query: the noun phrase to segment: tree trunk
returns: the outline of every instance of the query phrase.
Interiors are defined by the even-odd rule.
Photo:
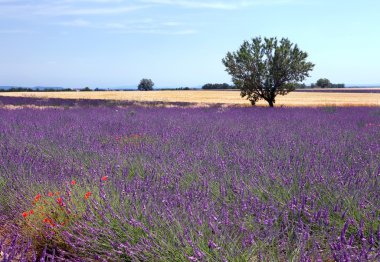
[[[270,107],[274,107],[274,105],[273,100],[269,100],[266,102],[268,102]]]

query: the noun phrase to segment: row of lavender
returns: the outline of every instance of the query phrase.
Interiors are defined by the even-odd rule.
[[[380,252],[380,108],[300,108],[296,109],[236,108],[144,108],[86,107],[88,108],[0,110],[0,226],[8,225],[8,230],[0,231],[0,257],[5,261],[42,259],[60,261],[250,261],[262,260],[273,261],[297,260],[301,261],[334,260],[378,260]]]
[[[75,107],[97,107],[112,106],[114,107],[119,106],[123,107],[130,106],[142,105],[147,106],[183,106],[185,107],[198,105],[196,103],[184,102],[178,102],[156,101],[141,101],[119,100],[88,99],[73,99],[51,98],[25,97],[0,96],[0,107],[9,106],[19,106],[52,107],[62,107],[66,108]],[[219,106],[217,103],[215,106]]]

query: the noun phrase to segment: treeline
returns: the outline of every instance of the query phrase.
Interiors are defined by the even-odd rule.
[[[316,84],[312,83],[310,87],[311,88],[345,88],[345,84],[331,84],[327,86],[319,86]]]
[[[335,84],[331,83],[328,79],[321,79],[316,82],[318,83],[312,83],[311,85],[307,85],[302,83],[299,83],[295,85],[295,89],[299,89],[316,88],[345,88],[345,84]]]
[[[314,88],[345,88],[345,84],[340,84],[342,83],[337,84],[331,83],[329,79],[325,78],[320,78],[314,85],[314,83],[309,87]]]
[[[334,84],[329,81],[330,80],[324,79],[319,79],[316,84],[307,85],[303,83],[299,83],[295,84],[295,89],[299,89],[316,88],[343,88],[346,86],[343,84]],[[202,86],[202,89],[206,90],[225,89],[237,89],[235,86],[227,84],[228,83],[218,84],[213,84],[209,83]]]
[[[203,89],[207,90],[212,89],[238,89],[235,86],[227,84],[228,83],[218,84],[217,83],[215,84],[210,83],[203,85],[202,88]]]

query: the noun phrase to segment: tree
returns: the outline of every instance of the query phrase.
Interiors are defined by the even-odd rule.
[[[226,71],[232,76],[232,80],[236,87],[241,90],[241,96],[250,100],[251,104],[255,105],[257,101],[263,99],[268,102],[270,107],[274,107],[275,98],[278,94],[285,95],[295,89],[297,83],[302,82],[306,77],[310,77],[308,73],[313,69],[314,64],[306,61],[308,54],[302,51],[285,37],[278,41],[277,38],[264,38],[258,37],[252,39],[252,42],[244,41],[239,50],[233,53],[228,52],[226,56],[222,61],[226,67]]]
[[[84,87],[86,88],[80,89],[80,91],[93,91],[88,87]]]
[[[202,89],[235,89],[235,87],[230,85],[226,83],[220,84],[213,84],[209,83],[204,85],[203,84]]]
[[[331,87],[332,84],[331,83],[328,79],[325,78],[321,79],[323,78],[319,79],[316,83],[316,86],[323,88],[327,88]]]
[[[153,82],[151,79],[145,79],[145,78],[141,80],[138,86],[138,90],[141,91],[148,91],[153,90],[154,83]]]

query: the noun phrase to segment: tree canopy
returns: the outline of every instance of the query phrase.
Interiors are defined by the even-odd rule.
[[[319,79],[316,83],[317,86],[323,88],[329,87],[331,86],[331,82],[327,79],[326,78],[323,78]]]
[[[254,106],[257,101],[263,99],[269,103],[269,106],[273,107],[275,102],[276,95],[285,95],[294,90],[298,83],[302,82],[307,77],[309,77],[309,72],[313,69],[314,65],[306,60],[309,55],[305,52],[301,51],[298,46],[292,43],[286,38],[279,40],[276,38],[266,38],[256,37],[250,41],[244,41],[239,50],[235,52],[228,52],[226,56],[222,61],[226,67],[226,71],[232,76],[232,80],[236,87],[240,89],[242,97],[246,97]]]
[[[226,83],[221,84],[215,83],[216,84],[209,83],[204,85],[203,84],[202,89],[234,89],[237,87],[228,84]]]
[[[343,88],[346,86],[343,84],[335,84],[331,83],[329,79],[325,78],[323,78],[319,79],[316,83],[317,84],[312,84],[312,87],[329,88]]]
[[[145,78],[141,80],[138,86],[138,90],[141,91],[148,91],[153,90],[154,83],[153,82],[151,79],[147,79]]]

